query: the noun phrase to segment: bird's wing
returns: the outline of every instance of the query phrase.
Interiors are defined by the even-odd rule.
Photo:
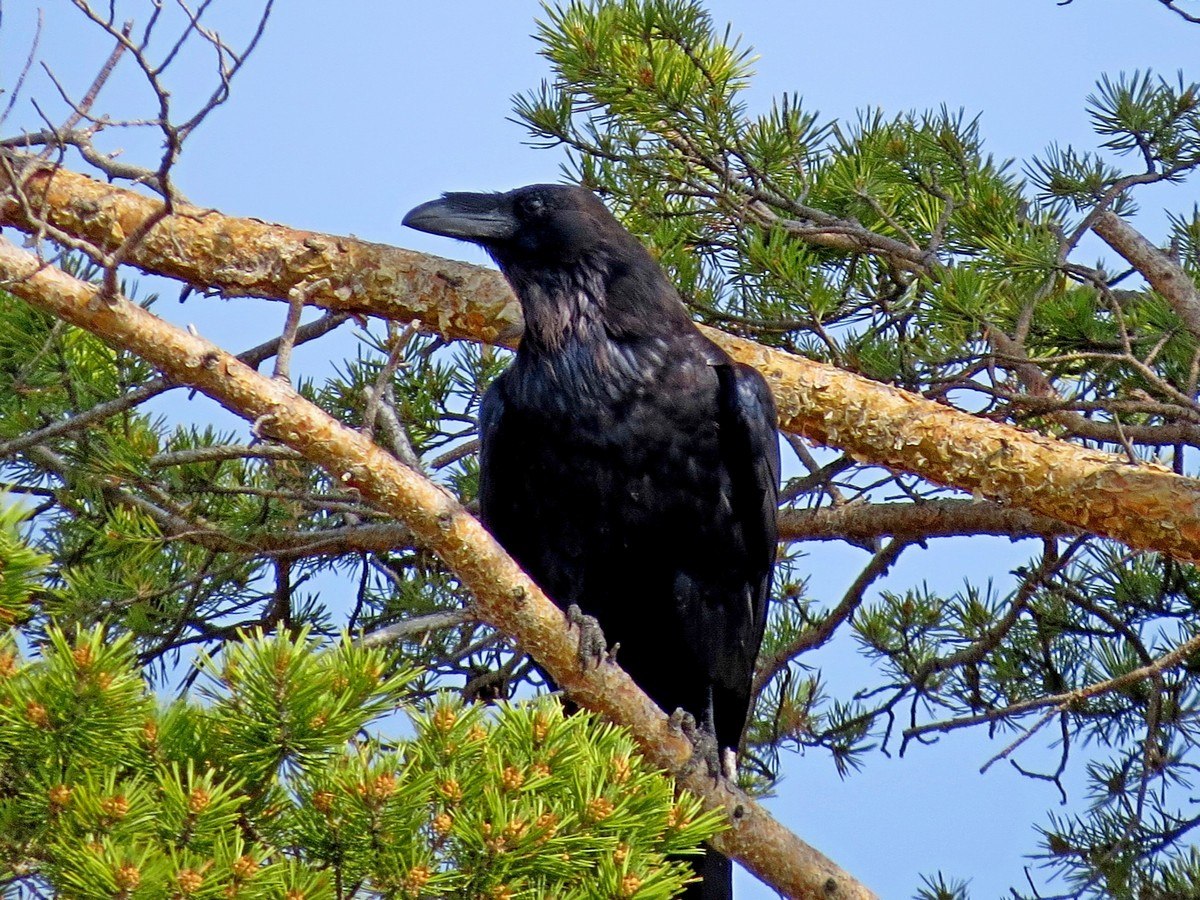
[[[505,412],[505,402],[502,391],[502,382],[506,374],[502,373],[489,387],[484,394],[480,406],[478,420],[478,432],[480,443],[479,497],[481,517],[485,523],[494,533],[495,529],[490,520],[495,515],[497,505],[496,484],[492,470],[496,438]]]
[[[777,543],[777,509],[780,473],[780,458],[775,405],[772,395],[763,377],[752,367],[736,362],[715,366],[719,378],[722,451],[732,483],[735,514],[742,527],[750,563],[755,567],[751,588],[756,638],[760,638],[766,621],[768,599]]]

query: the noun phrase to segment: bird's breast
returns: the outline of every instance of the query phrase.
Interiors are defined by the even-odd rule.
[[[548,417],[577,419],[579,424],[602,428],[633,413],[653,393],[663,394],[665,382],[676,380],[694,363],[690,358],[673,358],[670,345],[661,338],[644,339],[637,342],[620,341],[589,334],[565,342],[553,352],[519,352],[507,379],[507,399],[511,405],[534,415],[543,414]]]
[[[697,503],[696,513],[712,513],[721,500],[726,479],[721,459],[716,376],[705,362],[686,354],[674,354],[667,343],[659,341],[634,347],[611,342],[603,346],[578,347],[550,358],[517,360],[503,383],[510,436],[523,447],[512,455],[532,478],[546,481],[544,488],[587,492],[592,502],[607,506],[617,498],[626,506],[626,514],[638,518],[638,509],[664,503],[673,508]]]

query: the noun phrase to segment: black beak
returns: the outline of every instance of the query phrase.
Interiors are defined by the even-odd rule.
[[[517,232],[518,223],[511,210],[511,205],[506,195],[495,193],[447,193],[440,199],[421,204],[407,213],[403,220],[404,225],[424,232],[486,244],[509,239]]]

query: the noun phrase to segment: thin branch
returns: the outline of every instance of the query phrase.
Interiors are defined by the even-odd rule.
[[[1124,220],[1110,211],[1106,210],[1097,215],[1091,226],[1092,230],[1138,270],[1158,293],[1166,299],[1190,333],[1200,339],[1200,293],[1191,277],[1167,254],[1155,246]]]
[[[788,645],[780,648],[769,657],[759,659],[755,669],[753,689],[754,695],[760,694],[767,684],[794,659],[804,653],[820,647],[829,641],[837,629],[854,614],[865,598],[866,591],[875,581],[884,576],[909,543],[899,539],[894,539],[873,556],[846,592],[839,604],[814,626],[803,631]]]
[[[126,42],[118,41],[86,93],[59,130],[63,132],[71,132],[82,119],[87,115],[97,98],[100,91],[107,81],[126,49]],[[121,33],[127,40],[132,30],[133,21],[129,20],[123,24]]]
[[[112,400],[97,404],[87,410],[0,444],[0,459],[10,457],[29,448],[86,428],[136,406],[177,386],[165,378],[156,378]],[[345,313],[329,313],[300,329],[296,338],[298,343],[306,342],[322,336],[337,327],[350,317]],[[280,339],[276,338],[259,345],[238,355],[239,360],[250,366],[256,366],[274,354]]]
[[[1200,16],[1188,13],[1176,5],[1177,0],[1158,0],[1161,4],[1189,23],[1200,24]]]
[[[288,309],[281,335],[278,351],[275,358],[273,377],[286,381],[290,381],[290,366],[292,350],[295,344],[296,336],[300,325],[305,303],[305,291],[309,288],[301,286],[296,286],[289,291],[288,302]]]
[[[1034,698],[980,714],[942,722],[936,722],[910,728],[903,733],[906,739],[934,732],[947,732],[986,722],[1012,718],[1039,709],[1052,707],[1057,711],[1069,711],[1091,698],[1123,689],[1143,681],[1156,679],[1164,672],[1186,662],[1188,658],[1200,651],[1200,635],[1196,635],[1159,657],[1153,662],[1109,679],[1066,692]]]
[[[430,469],[437,471],[475,453],[479,448],[479,440],[474,438],[464,442],[432,459],[429,464]]]
[[[288,447],[268,444],[259,444],[254,446],[240,445],[213,445],[186,450],[158,453],[145,460],[148,467],[153,469],[235,459],[275,459],[298,460],[304,458]]]
[[[924,540],[930,538],[988,534],[1016,539],[1075,535],[1079,532],[1057,520],[1031,513],[1027,510],[984,501],[961,499],[945,499],[905,503],[874,503],[858,500],[841,506],[810,509],[781,509],[779,516],[779,538],[786,541],[841,540],[861,545],[889,536],[898,536],[912,540]]]
[[[432,613],[406,619],[380,628],[363,635],[360,642],[366,646],[375,646],[393,643],[435,631],[449,629],[475,620],[474,614],[466,610],[452,610]]]
[[[416,325],[410,322],[401,331],[394,322],[388,322],[389,346],[387,357],[367,395],[363,416],[362,430],[366,436],[373,437],[376,424],[381,426],[388,448],[406,465],[420,469],[422,464],[413,447],[407,430],[396,413],[393,380],[396,372],[402,363],[411,338],[416,334]]]
[[[25,81],[34,64],[44,24],[44,11],[39,7],[37,14],[37,22],[33,39],[30,44],[30,49],[26,61],[17,77],[4,110],[0,115],[0,125],[4,122],[11,113],[19,97]]]

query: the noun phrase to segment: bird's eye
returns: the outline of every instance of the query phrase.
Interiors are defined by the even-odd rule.
[[[520,211],[526,218],[535,217],[541,214],[545,207],[545,202],[540,196],[533,195],[522,198],[519,204]]]

